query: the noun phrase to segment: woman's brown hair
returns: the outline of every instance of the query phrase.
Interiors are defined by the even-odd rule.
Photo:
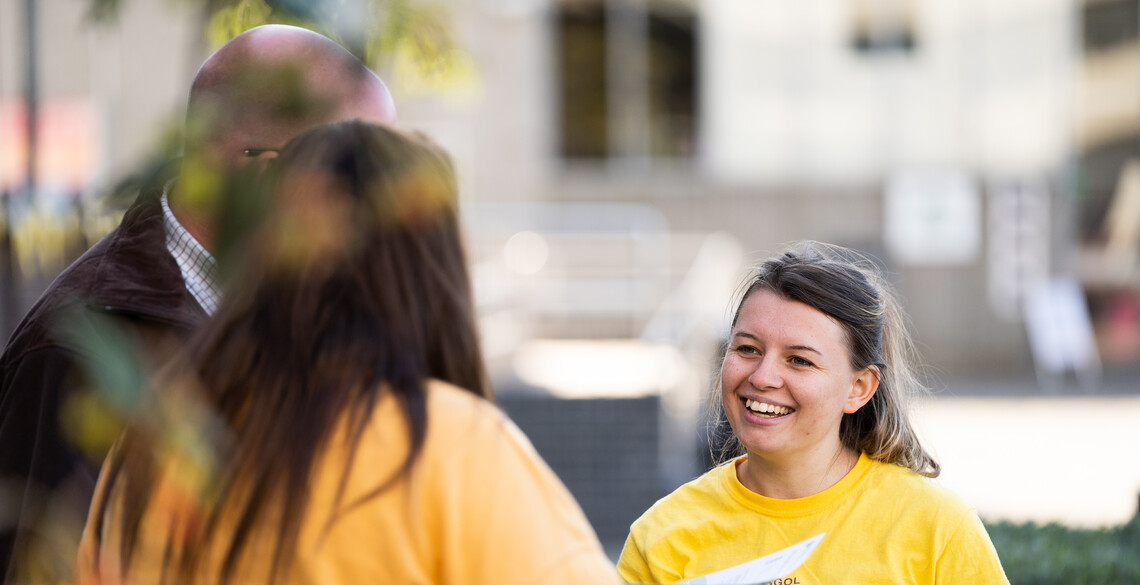
[[[428,424],[424,385],[429,378],[441,379],[485,398],[491,398],[480,352],[467,265],[458,219],[455,175],[446,153],[422,137],[357,120],[318,126],[295,139],[282,153],[262,195],[243,203],[258,219],[221,263],[233,277],[217,314],[190,339],[183,360],[156,384],[156,402],[166,400],[164,393],[187,387],[221,430],[196,429],[217,435],[217,472],[203,496],[202,526],[188,537],[169,539],[164,576],[177,582],[203,578],[212,582],[230,582],[258,523],[279,522],[271,580],[294,555],[316,461],[344,420],[352,448],[340,482],[343,489],[355,447],[378,400],[387,392],[394,396],[407,420],[410,447],[401,473],[371,493],[375,495],[412,468],[422,446]],[[108,469],[107,482],[121,490],[120,498],[105,498],[93,518],[102,518],[109,501],[122,502],[121,566],[127,570],[156,481],[156,426],[136,424],[128,429]],[[201,575],[208,550],[222,539],[227,551],[217,575]],[[218,528],[223,518],[232,531]]]

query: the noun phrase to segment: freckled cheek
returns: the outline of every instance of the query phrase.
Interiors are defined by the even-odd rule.
[[[736,389],[749,375],[748,368],[734,362],[731,357],[727,357],[723,363],[721,369],[721,381],[722,391],[726,392],[730,392]]]

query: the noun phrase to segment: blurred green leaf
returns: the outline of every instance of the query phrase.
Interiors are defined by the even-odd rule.
[[[150,374],[144,361],[144,350],[136,345],[121,323],[104,313],[81,306],[77,306],[62,314],[55,324],[58,334],[77,350],[79,362],[95,392],[104,400],[107,407],[118,413],[129,413],[142,403],[145,383]]]

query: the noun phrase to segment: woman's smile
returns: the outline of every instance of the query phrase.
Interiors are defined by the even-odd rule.
[[[788,407],[761,400],[755,400],[747,398],[742,398],[746,409],[752,414],[764,418],[779,418],[793,413],[795,409]]]

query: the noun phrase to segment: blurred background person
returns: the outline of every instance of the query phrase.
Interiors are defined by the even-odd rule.
[[[316,32],[291,26],[269,25],[247,31],[219,49],[202,65],[191,88],[188,102],[185,151],[177,178],[154,178],[124,215],[121,224],[58,277],[20,323],[0,359],[0,475],[12,488],[3,503],[12,522],[0,528],[0,577],[25,579],[39,569],[20,570],[13,558],[27,559],[29,565],[51,564],[58,555],[72,556],[105,447],[77,445],[63,425],[68,402],[118,365],[144,373],[162,361],[216,307],[218,292],[213,254],[225,244],[227,220],[217,220],[222,211],[241,207],[248,180],[294,136],[320,122],[358,117],[387,122],[395,119],[394,103],[384,83],[344,48]],[[132,397],[120,397],[120,406],[130,408]]]
[[[456,180],[446,154],[424,138],[360,121],[332,123],[304,133],[280,154],[262,218],[247,242],[222,261],[234,278],[215,318],[198,330],[187,346],[185,359],[156,386],[153,397],[169,415],[143,418],[131,425],[105,465],[82,544],[79,565],[81,582],[340,583],[616,583],[616,573],[577,503],[513,424],[491,403],[457,213]]]
[[[918,440],[907,407],[909,397],[924,389],[914,373],[913,350],[900,307],[872,263],[847,249],[806,241],[764,262],[747,284],[733,317],[731,332],[721,367],[715,412],[722,412],[732,429],[737,456],[661,499],[634,523],[619,562],[622,578],[635,583],[671,583],[701,576],[747,562],[825,533],[813,555],[780,582],[872,582],[927,584],[953,582],[1008,583],[995,550],[976,512],[955,494],[929,479],[940,475],[940,466]]]

